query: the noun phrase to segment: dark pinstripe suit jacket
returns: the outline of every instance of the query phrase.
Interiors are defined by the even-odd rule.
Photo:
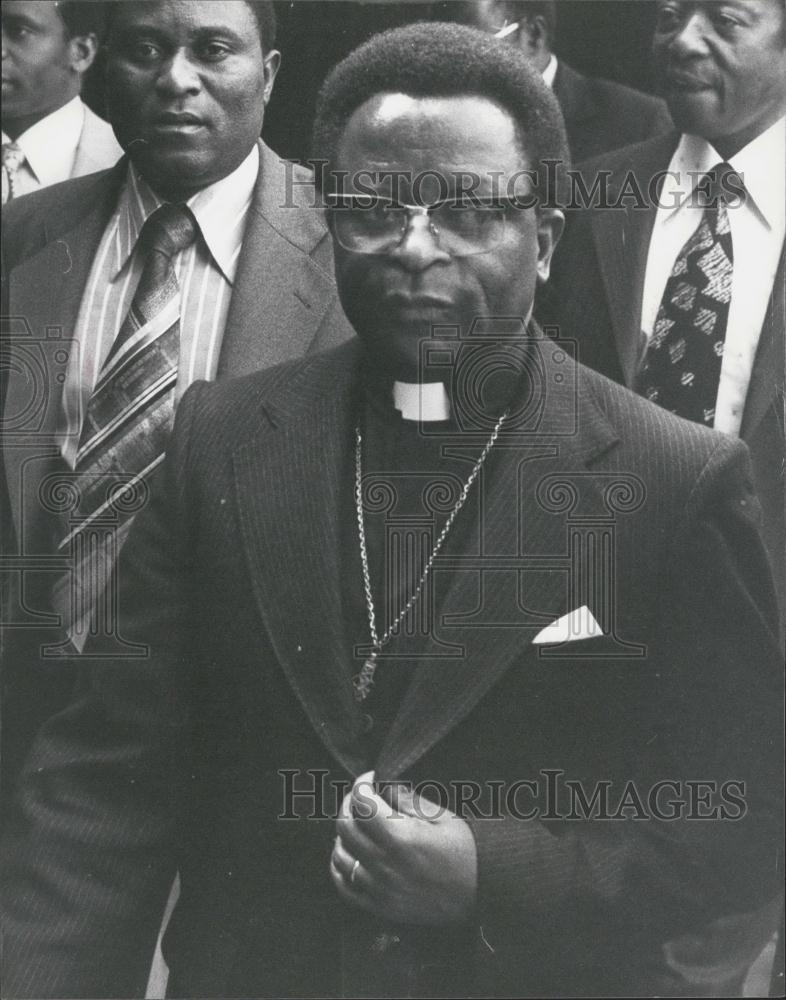
[[[129,996],[142,990],[160,913],[175,866],[181,873],[182,893],[164,944],[175,996],[435,996],[664,995],[684,988],[660,946],[720,916],[751,910],[770,897],[780,787],[777,712],[780,666],[773,636],[775,613],[744,446],[669,415],[589,370],[579,369],[546,339],[533,346],[533,403],[488,457],[482,504],[464,567],[435,573],[440,636],[461,650],[449,663],[422,660],[376,759],[367,759],[347,674],[352,637],[343,628],[338,509],[352,465],[358,358],[355,344],[229,383],[196,386],[183,398],[160,492],[136,522],[120,568],[121,644],[92,647],[98,659],[82,698],[44,727],[28,765],[6,883],[6,992],[15,996]],[[387,926],[343,909],[327,876],[336,801],[285,795],[288,781],[301,791],[347,780],[373,765],[380,779],[495,782],[505,789],[500,809],[480,799],[480,815],[469,815],[480,859],[477,912],[466,926],[447,930]],[[664,819],[670,799],[690,800],[686,781],[744,782],[745,816],[731,789],[689,807],[694,813],[723,807],[735,820]],[[586,602],[607,634],[549,648],[531,643],[543,626]],[[610,781],[609,819],[572,817],[566,780],[580,781],[585,794]],[[522,818],[535,805],[548,810],[547,781],[559,782],[548,816]],[[507,794],[521,780],[540,782],[537,798],[532,790]],[[627,794],[629,819],[617,808]]]

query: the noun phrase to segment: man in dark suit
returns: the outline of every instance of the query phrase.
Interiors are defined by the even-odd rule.
[[[557,29],[557,4],[552,0],[471,0],[467,2],[439,4],[436,15],[449,20],[456,18],[506,38],[520,49],[543,75],[559,102],[565,121],[571,157],[575,163],[670,130],[672,125],[665,103],[660,99],[615,82],[584,76],[554,54]]]
[[[4,674],[4,766],[12,774],[38,724],[64,701],[73,676],[55,657],[83,643],[96,601],[132,518],[122,504],[144,502],[148,482],[165,443],[174,404],[191,380],[241,374],[341,342],[350,332],[335,295],[330,241],[313,203],[313,185],[309,174],[283,162],[258,139],[280,56],[272,47],[275,23],[271,5],[241,2],[188,4],[110,4],[108,84],[112,122],[128,154],[115,169],[46,189],[9,206],[4,217],[3,263],[4,375],[3,457],[16,542],[4,570],[11,595],[2,615],[7,637]],[[156,314],[155,288],[141,304],[151,231],[163,204],[183,205],[192,228],[190,244],[177,250],[172,258],[175,312],[163,323]],[[136,368],[109,369],[122,341],[132,347],[148,337],[151,351]],[[95,461],[82,457],[85,434],[95,408],[104,450]],[[103,531],[103,551],[84,557],[88,526]],[[143,368],[155,351],[170,358],[170,374]],[[131,386],[125,399],[96,401],[102,384],[107,388]],[[173,348],[158,351],[158,334],[174,335],[173,316],[178,325]],[[141,330],[129,331],[130,318],[151,312]],[[92,489],[110,502],[96,508],[87,495]],[[108,611],[95,627],[112,630],[110,599]],[[118,496],[124,485],[137,495],[133,502]],[[145,402],[152,398],[162,409],[154,411]]]
[[[88,647],[97,660],[77,700],[43,729],[28,763],[4,882],[5,989],[16,996],[137,996],[172,871],[179,868],[183,890],[164,942],[172,996],[434,996],[676,995],[687,986],[669,941],[756,908],[769,898],[778,795],[776,613],[742,444],[674,417],[574,362],[530,322],[535,285],[546,279],[562,219],[521,171],[564,153],[564,132],[556,101],[517,50],[472,29],[421,24],[378,35],[337,67],[320,94],[314,148],[328,163],[323,177],[340,297],[360,340],[235,382],[193,387],[182,402],[159,490],[138,519],[120,566],[121,633],[141,654],[122,661],[106,635]]]
[[[659,137],[582,167],[587,192],[599,181],[590,206],[571,217],[538,318],[559,328],[559,336],[577,341],[581,361],[625,385],[651,395],[658,390],[646,373],[665,323],[669,323],[669,273],[683,271],[686,243],[702,224],[706,203],[699,194],[699,179],[723,160],[740,175],[728,185],[744,192],[741,202],[727,208],[732,247],[728,271],[726,330],[711,337],[717,361],[702,414],[697,415],[689,397],[699,391],[693,379],[681,397],[661,397],[661,404],[690,419],[699,419],[744,440],[751,450],[756,490],[764,508],[764,537],[773,565],[781,609],[786,608],[786,561],[784,399],[784,332],[786,328],[786,265],[784,259],[786,148],[786,11],[780,0],[757,0],[720,5],[709,3],[662,3],[655,40],[655,52],[673,117],[682,133]],[[701,364],[698,359],[678,374],[687,381]],[[666,345],[680,366],[680,344]]]

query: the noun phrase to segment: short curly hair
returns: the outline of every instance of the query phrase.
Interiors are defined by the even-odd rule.
[[[379,93],[403,93],[413,97],[481,96],[503,107],[517,124],[521,146],[533,171],[546,161],[555,161],[566,168],[570,161],[563,117],[556,99],[539,74],[517,48],[482,31],[454,23],[421,22],[379,33],[355,50],[331,71],[318,95],[312,142],[313,162],[324,164],[325,170],[316,170],[317,182],[327,189],[340,142],[350,117],[364,103]]]

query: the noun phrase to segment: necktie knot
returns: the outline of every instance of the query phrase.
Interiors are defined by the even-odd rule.
[[[16,195],[15,187],[15,175],[26,159],[24,151],[16,142],[2,143],[1,159],[2,169],[2,204],[4,205]]]
[[[744,185],[742,179],[735,169],[727,162],[722,161],[717,164],[700,179],[696,187],[696,192],[699,208],[718,209],[722,206],[727,206],[730,202],[743,198],[745,194]]]
[[[24,152],[16,142],[2,144],[2,165],[11,173],[15,173],[25,160],[25,156]]]
[[[143,244],[148,252],[157,251],[169,259],[192,244],[195,240],[198,232],[198,224],[190,209],[184,204],[170,204],[161,205],[145,222],[141,236]]]

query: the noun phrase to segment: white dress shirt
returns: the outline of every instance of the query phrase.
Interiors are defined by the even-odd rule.
[[[14,175],[14,196],[18,197],[47,186],[67,180],[71,176],[84,124],[85,107],[78,95],[69,102],[32,125],[15,140],[26,157]],[[2,136],[3,146],[11,141],[3,131]]]
[[[193,195],[187,202],[196,219],[201,238],[173,258],[180,292],[180,349],[176,401],[195,379],[214,379],[249,209],[259,171],[259,151],[257,145],[233,173]],[[116,208],[105,229],[94,258],[81,303],[75,335],[78,350],[72,350],[64,384],[57,442],[67,463],[73,468],[86,406],[107,355],[128,312],[144,266],[143,256],[136,252],[138,236],[146,219],[163,203],[131,163]]]
[[[758,343],[772,291],[786,232],[786,120],[785,116],[727,161],[743,179],[747,198],[728,207],[734,259],[731,302],[713,427],[726,433],[738,437]],[[648,254],[643,292],[641,328],[650,338],[670,273],[683,246],[698,227],[704,211],[690,197],[698,179],[724,159],[709,142],[697,136],[683,135],[670,163],[662,189]]]
[[[552,54],[548,63],[542,72],[542,77],[547,86],[551,89],[553,89],[558,66],[558,61],[556,56]]]

